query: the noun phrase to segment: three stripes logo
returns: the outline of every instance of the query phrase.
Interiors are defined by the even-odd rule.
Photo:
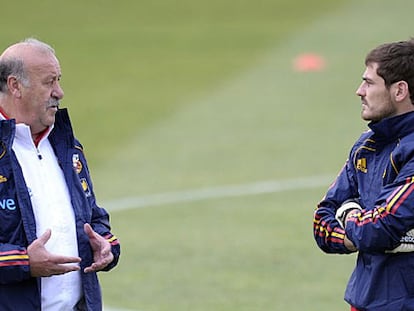
[[[358,170],[364,173],[367,173],[367,163],[366,158],[359,158],[361,159],[357,159],[357,167],[356,165],[357,170]]]

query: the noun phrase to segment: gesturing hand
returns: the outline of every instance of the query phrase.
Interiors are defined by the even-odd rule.
[[[78,263],[82,260],[78,257],[55,255],[46,250],[45,245],[51,236],[51,230],[49,229],[39,237],[39,238],[35,240],[28,246],[27,251],[29,256],[30,272],[33,277],[48,277],[54,275],[58,275],[68,273],[68,272],[80,270]]]
[[[90,266],[85,268],[84,271],[85,273],[97,271],[104,269],[105,267],[113,261],[114,257],[111,251],[111,246],[109,242],[104,238],[100,235],[95,232],[90,225],[86,223],[84,226],[84,231],[88,236],[90,240],[90,244],[93,252],[94,262]]]

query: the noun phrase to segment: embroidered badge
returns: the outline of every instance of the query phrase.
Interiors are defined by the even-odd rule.
[[[8,179],[4,176],[2,175],[0,175],[0,183],[8,182],[7,181]]]
[[[78,154],[73,154],[72,159],[73,167],[77,173],[78,175],[81,172],[83,167]]]
[[[367,173],[367,167],[366,158],[362,158],[357,160],[357,170],[359,170],[364,173]]]
[[[81,184],[86,196],[88,197],[92,195],[91,194],[90,188],[86,179],[85,178],[81,178]]]

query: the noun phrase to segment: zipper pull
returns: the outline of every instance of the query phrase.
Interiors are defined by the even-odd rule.
[[[42,160],[42,154],[41,156],[40,152],[38,148],[36,148],[37,154],[39,160]]]

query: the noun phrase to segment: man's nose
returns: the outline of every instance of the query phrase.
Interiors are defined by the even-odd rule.
[[[56,84],[53,90],[52,95],[54,97],[59,98],[57,99],[62,99],[64,96],[64,92],[62,88],[59,83],[56,83]]]

